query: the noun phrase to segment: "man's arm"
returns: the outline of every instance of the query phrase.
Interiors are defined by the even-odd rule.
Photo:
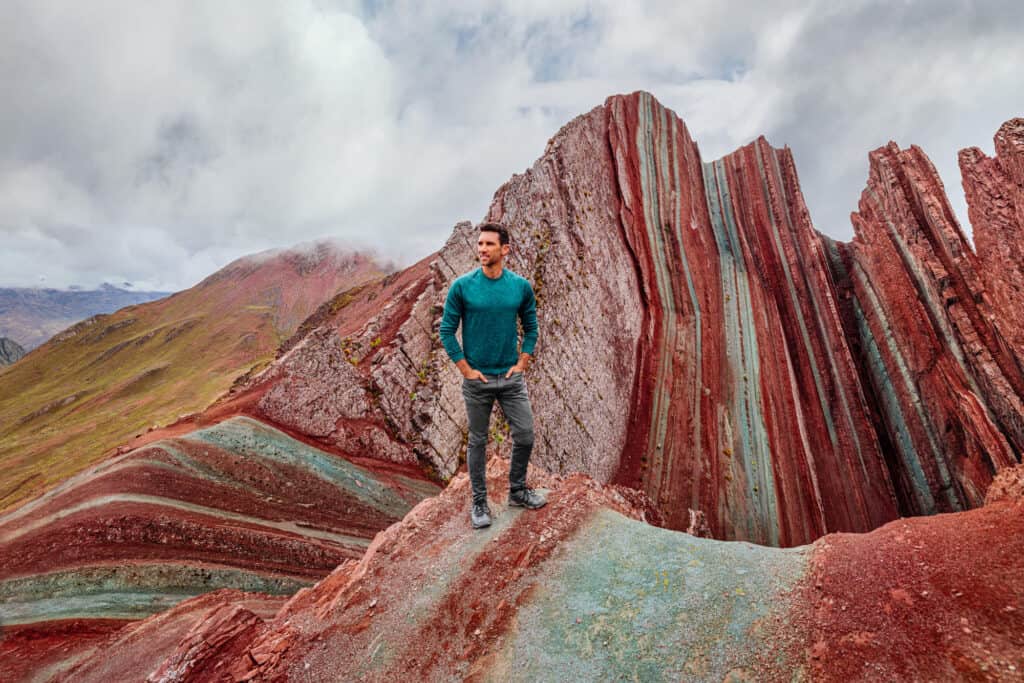
[[[526,281],[524,296],[518,312],[523,330],[523,339],[518,361],[507,373],[506,378],[517,372],[525,372],[531,363],[538,336],[538,324],[536,314],[536,299],[531,285]]]
[[[456,339],[455,335],[463,316],[463,302],[458,282],[452,284],[447,295],[442,319],[439,331],[440,338],[448,356],[456,365],[464,377],[482,379],[485,383],[487,381],[480,372],[472,368],[466,360],[463,350]]]

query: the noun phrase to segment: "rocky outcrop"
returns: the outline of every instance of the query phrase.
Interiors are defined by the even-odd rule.
[[[0,366],[9,365],[15,362],[25,355],[26,350],[15,341],[6,337],[0,337]]]
[[[272,616],[257,614],[250,596],[221,592],[178,605],[179,615],[191,615],[189,625],[175,625],[180,640],[153,648],[119,633],[97,647],[98,653],[118,649],[116,660],[97,653],[66,672],[65,680],[281,680],[651,680],[791,680],[804,676],[820,681],[943,680],[988,676],[1012,681],[1022,663],[1024,620],[1018,601],[1024,586],[1019,559],[1024,551],[1024,516],[1020,501],[998,503],[966,513],[895,521],[869,534],[829,534],[810,546],[786,549],[704,539],[643,523],[644,511],[611,487],[577,474],[562,478],[531,471],[536,483],[550,488],[549,505],[535,512],[494,504],[495,523],[485,531],[472,530],[466,522],[469,482],[459,473],[444,492],[417,505],[403,521],[378,534],[361,559],[346,562],[314,586],[301,590]],[[507,476],[507,461],[492,458],[488,468],[489,485],[498,487]],[[160,614],[131,628],[134,634],[156,633]]]
[[[871,153],[869,180],[853,219],[855,237],[849,245],[832,244],[833,275],[840,291],[846,325],[861,362],[863,383],[871,393],[904,514],[927,514],[979,506],[995,472],[1017,463],[1024,443],[1024,375],[1018,358],[1004,340],[982,278],[983,267],[957,223],[933,165],[918,147],[902,150],[892,143]]]
[[[992,322],[1001,343],[1007,346],[1017,359],[1024,358],[1024,278],[1024,119],[1016,118],[1004,123],[995,136],[996,157],[989,158],[977,147],[960,151],[959,160],[973,233],[973,240],[981,270],[980,275],[985,284],[987,301],[992,307]]]
[[[534,284],[542,333],[529,383],[538,434],[533,461],[555,473],[585,472],[603,482],[616,481],[641,489],[661,506],[669,527],[687,529],[691,510],[702,511],[715,536],[784,545],[806,542],[830,530],[866,530],[896,516],[896,502],[837,314],[821,240],[811,227],[788,150],[776,150],[762,139],[721,160],[704,164],[682,121],[646,93],[615,97],[562,128],[533,167],[499,188],[486,217],[510,226],[514,248],[508,265]],[[457,375],[441,349],[436,332],[448,284],[474,266],[475,230],[460,223],[442,250],[382,286],[360,290],[296,342],[276,364],[245,386],[270,386],[259,403],[260,415],[350,450],[395,461],[422,461],[445,477],[460,465],[466,428]],[[508,432],[498,420],[496,453],[508,450]],[[387,302],[382,311],[359,320],[356,311],[370,309],[370,301]]]

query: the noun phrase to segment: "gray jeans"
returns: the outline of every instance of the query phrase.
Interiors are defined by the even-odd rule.
[[[462,390],[466,406],[469,427],[467,461],[474,502],[485,502],[487,498],[485,473],[486,463],[486,447],[493,404],[497,400],[510,426],[513,443],[509,476],[511,492],[525,488],[527,467],[534,442],[533,419],[524,373],[515,373],[507,379],[502,375],[485,375],[489,381],[463,379]]]

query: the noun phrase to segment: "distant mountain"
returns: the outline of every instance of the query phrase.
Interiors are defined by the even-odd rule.
[[[0,337],[0,365],[9,365],[20,359],[27,351],[16,342],[6,337]]]
[[[61,332],[11,366],[0,370],[0,510],[34,495],[103,458],[111,449],[156,424],[169,424],[183,414],[201,410],[230,387],[238,375],[271,362],[279,346],[324,301],[342,291],[383,276],[386,269],[369,256],[323,242],[291,249],[270,251],[238,259],[192,288],[156,301],[129,306],[110,315],[95,315]]]
[[[15,340],[29,352],[63,329],[92,315],[110,313],[129,305],[148,302],[168,296],[171,292],[149,291],[137,291],[104,284],[96,290],[86,290],[76,287],[65,290],[46,288],[0,288],[0,336],[5,336]],[[131,283],[123,283],[127,288]]]

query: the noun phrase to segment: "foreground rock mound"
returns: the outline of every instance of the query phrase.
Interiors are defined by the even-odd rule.
[[[252,597],[224,591],[193,600],[110,638],[101,648],[121,653],[116,661],[96,654],[67,673],[67,680],[86,681],[148,676],[150,681],[339,680],[737,680],[935,680],[982,674],[1009,680],[1024,663],[1024,615],[1018,610],[1024,587],[1019,558],[1024,551],[1024,511],[1021,501],[997,503],[972,512],[893,522],[872,533],[827,535],[811,546],[783,549],[698,538],[644,524],[644,504],[578,474],[562,479],[531,473],[532,480],[550,487],[549,504],[537,512],[507,508],[492,496],[495,525],[479,532],[468,525],[469,484],[465,475],[458,475],[441,495],[418,504],[403,520],[378,535],[360,560],[346,562],[315,586],[301,590],[272,617],[259,614]],[[138,635],[158,631],[160,621],[187,614],[192,624],[175,626],[181,640],[150,649]],[[499,492],[507,479],[507,462],[494,458],[488,468],[489,489]]]
[[[37,668],[69,661],[68,649],[86,649],[95,636],[167,608],[187,598],[223,587],[284,597],[326,575],[344,560],[361,557],[376,532],[401,519],[415,503],[439,490],[414,472],[372,462],[358,465],[305,444],[247,417],[237,417],[179,437],[167,438],[109,460],[73,478],[54,491],[0,519],[0,607],[5,631],[3,648],[23,658],[19,665],[13,657],[0,659],[0,679],[15,679],[8,667],[33,663]],[[49,639],[61,643],[65,652],[50,652],[32,643]]]

